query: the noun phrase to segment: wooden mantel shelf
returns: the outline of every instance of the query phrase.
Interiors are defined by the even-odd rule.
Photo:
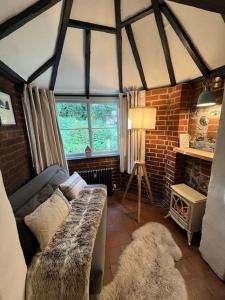
[[[173,150],[178,153],[180,153],[189,156],[205,160],[210,161],[214,160],[213,159],[214,153],[209,152],[197,149],[191,148],[183,148],[175,147]]]

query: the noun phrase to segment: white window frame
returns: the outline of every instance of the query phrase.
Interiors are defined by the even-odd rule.
[[[59,103],[82,103],[87,104],[88,126],[89,137],[90,145],[90,146],[93,150],[92,143],[92,130],[91,117],[90,104],[116,103],[117,105],[117,138],[118,150],[114,151],[107,150],[103,151],[96,151],[92,152],[92,156],[90,157],[101,157],[118,156],[120,152],[119,137],[119,99],[116,97],[91,97],[88,99],[84,97],[74,96],[56,96],[56,102]],[[66,158],[69,160],[82,158],[86,158],[85,153],[74,153],[72,154],[66,154]]]

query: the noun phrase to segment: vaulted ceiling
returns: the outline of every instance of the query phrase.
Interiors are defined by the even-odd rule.
[[[225,65],[225,24],[224,20],[225,10],[225,1],[219,1],[205,0],[199,1],[173,0],[169,1],[153,0],[68,0],[64,1],[54,0],[0,0],[0,73],[7,73],[13,78],[21,82],[30,82],[41,87],[54,89],[56,93],[87,94],[113,94],[131,87],[155,88],[188,81],[201,76],[209,77],[212,71]]]

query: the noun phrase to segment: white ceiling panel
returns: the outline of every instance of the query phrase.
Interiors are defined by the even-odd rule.
[[[0,59],[24,78],[27,79],[31,74],[51,57],[54,53],[57,36],[62,4],[58,3],[50,9],[36,18],[29,22],[19,29],[0,41]]]
[[[194,43],[201,54],[205,61],[208,65],[210,69],[214,69],[221,66],[225,64],[225,38],[221,38],[225,36],[225,23],[220,14],[214,13],[207,11],[169,2],[169,6],[182,24]]]
[[[28,7],[38,1],[36,0],[0,0],[0,23],[4,22],[10,18],[18,14]]]
[[[84,34],[83,30],[71,28],[68,28],[65,41],[61,59],[59,66],[55,89],[56,92],[79,93],[84,93],[84,40],[83,36]]]
[[[138,51],[141,59],[146,81],[149,88],[164,86],[170,82],[166,65],[165,58],[158,31],[155,20],[154,15],[150,15],[135,23],[132,25],[135,40],[137,45]]]
[[[76,0],[73,5],[71,13],[71,18],[73,19],[80,20],[93,23],[109,26],[115,26],[114,2],[114,1],[115,0]]]
[[[26,79],[54,54],[60,20],[63,0],[44,13],[40,15],[0,41],[0,59],[21,76]],[[166,1],[193,41],[209,68],[214,69],[223,65],[225,61],[225,24],[220,14],[216,14],[188,6]],[[164,55],[154,16],[152,14],[132,24],[133,31],[148,87],[153,88],[170,84]],[[118,75],[116,51],[116,35],[92,31],[91,52],[90,93],[114,93],[118,91]],[[84,93],[85,89],[84,58],[84,31],[79,29],[68,28],[57,77],[55,90],[59,92],[72,93]],[[77,20],[115,27],[114,0],[75,0],[70,17]],[[191,80],[202,75],[165,17],[163,19],[167,36],[177,83]],[[142,87],[141,80],[125,30],[124,28],[122,32],[123,76],[123,84],[124,88]],[[0,23],[22,11],[38,0],[0,0]],[[123,20],[143,10],[151,5],[151,0],[121,0],[121,15]],[[33,83],[43,87],[48,87],[51,73],[51,68]]]
[[[133,55],[125,30],[123,28],[122,33],[123,45],[122,49],[123,61],[123,85],[125,89],[130,88],[134,88],[134,87],[138,88],[142,87],[142,84],[140,78]]]
[[[117,69],[116,46],[116,40],[115,35],[99,32],[92,32],[91,39],[91,49],[90,72],[90,93],[113,93],[118,92],[118,73]]]
[[[202,75],[189,54],[172,28],[166,21],[165,23],[166,24],[165,29],[167,36],[170,50],[172,63],[173,64],[176,81],[178,83],[188,81],[192,79],[196,78]],[[164,17],[163,20],[165,21]]]
[[[51,67],[47,70],[34,81],[33,80],[32,85],[37,86],[41,88],[44,88],[49,89],[50,82],[52,71],[52,67]]]
[[[121,19],[123,20],[134,15],[135,14],[150,6],[151,5],[151,1],[149,0],[121,0]]]

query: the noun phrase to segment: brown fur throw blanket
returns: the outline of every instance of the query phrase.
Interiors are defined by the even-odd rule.
[[[26,300],[89,300],[89,283],[92,255],[95,240],[106,199],[106,190],[103,188],[91,188],[85,188],[79,195],[77,199],[71,201],[72,210],[64,223],[57,232],[47,248],[43,251],[36,254],[28,270],[26,286]]]

